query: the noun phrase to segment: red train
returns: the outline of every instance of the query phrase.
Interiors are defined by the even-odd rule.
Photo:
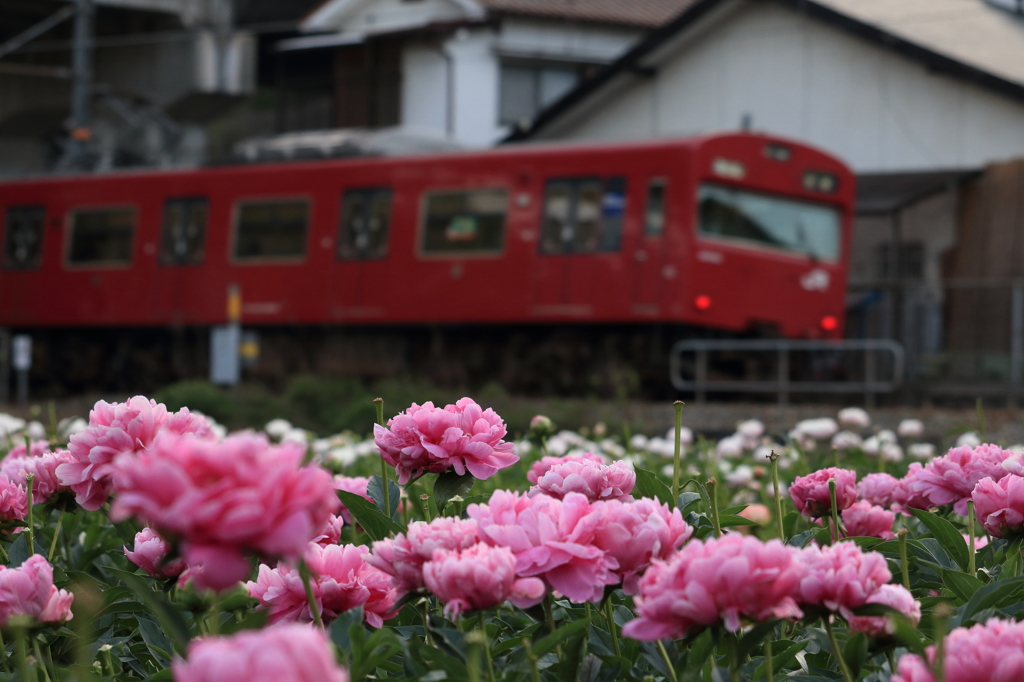
[[[38,179],[0,183],[0,213],[5,217],[0,268],[0,326],[37,334],[44,358],[68,355],[45,349],[64,333],[82,341],[95,332],[110,346],[119,332],[136,334],[128,345],[160,345],[153,332],[171,329],[202,342],[206,327],[226,322],[228,290],[241,291],[241,322],[279,340],[286,329],[322,338],[357,328],[385,333],[476,328],[501,329],[501,339],[516,330],[571,323],[587,328],[698,328],[743,333],[755,329],[792,337],[840,337],[842,330],[855,177],[840,160],[796,142],[752,134],[725,134],[670,141],[626,144],[525,146],[430,157],[368,158]],[[317,370],[317,361],[307,358],[299,369]]]

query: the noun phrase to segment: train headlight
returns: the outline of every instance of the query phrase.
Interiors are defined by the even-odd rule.
[[[694,301],[694,305],[697,310],[701,311],[705,311],[711,308],[712,302],[710,296],[704,294],[700,294],[695,297]]]
[[[826,315],[821,319],[820,324],[822,330],[829,332],[836,330],[838,327],[838,320],[835,316],[831,315]]]

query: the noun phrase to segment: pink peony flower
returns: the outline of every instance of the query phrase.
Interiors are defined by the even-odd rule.
[[[5,475],[0,474],[0,525],[5,521],[24,520],[28,509],[27,491],[24,486],[18,485]]]
[[[993,537],[1004,538],[1021,534],[1024,530],[1024,477],[1009,474],[997,481],[990,478],[980,480],[974,489],[972,497],[974,501],[977,518]]]
[[[801,617],[802,613],[794,598],[803,570],[798,559],[798,551],[775,540],[764,542],[752,536],[727,535],[722,538],[688,542],[668,562],[654,561],[641,580],[635,603],[639,616],[622,627],[624,636],[643,641],[682,637],[693,630],[721,623],[730,632],[738,632],[745,621],[761,621],[771,618]]]
[[[169,414],[165,406],[137,395],[124,403],[109,404],[104,401],[97,402],[90,414],[89,427],[72,436],[68,447],[72,460],[57,467],[57,475],[62,485],[70,487],[76,493],[76,501],[87,510],[97,510],[107,501],[112,487],[111,477],[114,470],[114,462],[119,454],[145,452],[159,432],[178,434],[190,433],[206,438],[213,438],[211,427],[205,418],[192,414],[185,408],[176,413]]]
[[[53,496],[61,494],[73,494],[71,488],[62,484],[57,475],[57,469],[60,465],[74,462],[69,450],[36,453],[36,444],[33,444],[33,456],[24,456],[24,447],[20,456],[14,455],[13,451],[0,462],[0,471],[17,484],[25,487],[27,492],[27,476],[33,473],[33,504],[47,503]]]
[[[75,595],[56,588],[53,583],[53,568],[41,555],[32,555],[18,569],[0,565],[0,627],[6,627],[12,618],[19,616],[27,616],[39,623],[61,623],[72,619],[71,606]]]
[[[909,516],[908,509],[927,509],[930,505],[926,494],[919,491],[917,485],[918,479],[924,468],[920,462],[914,462],[909,465],[908,472],[898,483],[892,494],[891,510]]]
[[[992,618],[984,624],[977,624],[969,628],[955,628],[947,636],[944,643],[944,682],[1013,682],[1024,679],[1024,623]],[[931,667],[936,657],[936,648],[933,644],[926,649],[927,662],[918,655],[908,653],[899,659],[898,673],[891,678],[892,682],[935,682]]]
[[[834,468],[821,469],[806,476],[797,477],[789,488],[789,492],[798,511],[803,515],[820,518],[830,514],[832,506],[828,481],[835,478],[836,485],[836,502],[840,510],[845,509],[856,501],[856,471]]]
[[[892,577],[883,554],[876,552],[863,552],[854,542],[841,542],[831,546],[821,547],[810,545],[802,550],[801,562],[805,570],[799,585],[798,599],[802,605],[821,606],[833,612],[837,612],[847,619],[852,617],[852,611],[864,605],[870,597],[883,585],[889,583]]]
[[[979,481],[985,478],[1000,479],[1008,473],[1002,464],[1008,459],[1013,457],[1013,453],[993,445],[980,445],[976,447],[963,446],[951,449],[947,455],[933,459],[918,473],[911,484],[911,492],[920,495],[928,500],[929,506],[939,506],[953,503],[955,513],[966,516],[967,503]]]
[[[528,496],[523,494],[499,490],[494,492],[487,505],[471,504],[466,513],[477,521],[479,538],[491,546],[508,546],[516,557],[518,575],[524,577],[540,577],[552,588],[576,602],[590,601],[597,602],[603,597],[604,586],[618,583],[620,578],[614,571],[619,568],[616,559],[594,544],[600,516],[589,514],[591,505],[585,496],[571,492],[561,501],[545,495]]]
[[[631,500],[630,493],[633,489],[636,479],[635,473],[626,462],[618,461],[609,466],[586,461],[582,462],[564,461],[553,466],[539,478],[536,485],[529,493],[534,494],[542,493],[561,500],[569,492],[583,493],[590,501],[609,500]]]
[[[885,539],[891,539],[895,538],[892,528],[895,518],[895,513],[874,505],[862,499],[841,512],[842,522],[845,527],[848,536],[857,537],[875,537]]]
[[[892,607],[911,620],[915,627],[921,620],[921,605],[903,585],[884,584],[866,600],[866,604],[881,604]],[[893,635],[895,631],[894,624],[890,618],[883,616],[855,616],[848,619],[850,630],[854,632],[863,632],[868,636],[874,638],[884,637]]]
[[[382,627],[383,621],[396,615],[395,605],[399,597],[388,575],[365,562],[369,550],[365,546],[349,545],[324,547],[310,543],[305,558],[310,570],[312,587],[316,603],[323,621],[327,624],[342,613],[359,606],[363,607],[365,621],[374,627]],[[274,570],[264,564],[260,566],[257,579],[246,584],[250,595],[258,600],[261,608],[268,610],[270,623],[297,620],[310,623],[312,619],[304,584],[298,570],[283,561]]]
[[[975,540],[975,550],[976,552],[986,547],[989,541],[987,535],[976,535]],[[961,534],[967,544],[969,547],[970,539],[969,534]]]
[[[692,536],[693,530],[683,519],[678,509],[670,511],[669,506],[650,499],[644,498],[632,503],[613,501],[593,505],[591,513],[600,516],[594,532],[593,544],[603,550],[617,561],[618,567],[615,572],[622,579],[624,592],[629,595],[637,594],[640,577],[654,559],[666,560]]]
[[[173,679],[179,682],[349,682],[348,673],[336,664],[332,648],[324,632],[299,624],[282,624],[259,630],[246,630],[227,637],[205,637],[193,640],[188,647],[186,660],[177,659],[172,663]]]
[[[345,523],[343,517],[331,514],[325,523],[317,534],[310,541],[323,546],[341,544],[342,530]]]
[[[539,603],[546,593],[546,587],[539,578],[516,578],[516,558],[508,547],[493,547],[480,543],[460,551],[436,550],[432,559],[423,565],[423,578],[428,589],[445,606],[444,611],[451,619],[466,611],[487,609],[509,600],[519,607],[525,608]]]
[[[133,552],[124,547],[124,552],[129,561],[146,571],[151,577],[159,579],[167,579],[176,577],[184,571],[186,567],[185,561],[179,558],[165,564],[164,560],[171,547],[154,531],[150,528],[145,528],[135,536]]]
[[[245,557],[248,552],[268,556],[299,557],[339,505],[329,473],[312,466],[303,466],[304,447],[290,442],[272,447],[264,436],[237,435],[218,442],[190,436],[163,435],[155,440],[144,454],[117,460],[116,495],[110,514],[115,523],[135,515],[165,537],[181,538],[184,557],[189,566],[203,565],[206,570],[194,575],[197,588],[225,589],[245,578],[249,570]]]
[[[893,501],[893,497],[900,480],[887,473],[871,473],[860,480],[857,486],[857,495],[859,500],[863,500],[883,508],[889,508]]]
[[[430,560],[437,550],[454,551],[467,549],[478,543],[477,521],[448,517],[438,517],[429,523],[417,521],[410,523],[407,533],[373,543],[373,552],[365,561],[391,576],[396,589],[403,594],[424,588],[423,564]]]
[[[369,501],[373,502],[372,498],[368,495],[368,486],[370,482],[370,478],[364,477],[350,477],[342,475],[338,475],[334,477],[334,489],[352,493],[360,496]],[[345,524],[354,524],[351,515],[347,508],[346,509],[342,503],[339,514],[343,519]]]
[[[600,455],[590,452],[584,452],[580,453],[572,454],[561,456],[545,456],[532,464],[527,476],[528,481],[532,484],[536,485],[543,475],[553,467],[568,462],[588,462],[601,465],[605,464],[605,459]]]
[[[406,484],[410,479],[429,472],[440,473],[452,468],[459,476],[468,472],[476,478],[487,479],[497,471],[512,465],[518,461],[513,444],[501,440],[506,434],[506,428],[500,417],[491,409],[483,410],[471,398],[462,398],[453,405],[437,409],[430,401],[421,406],[415,404],[389,421],[387,427],[374,426],[375,441],[384,459],[397,469],[400,484]]]

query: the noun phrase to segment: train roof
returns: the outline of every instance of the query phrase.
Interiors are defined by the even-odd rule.
[[[64,183],[71,181],[100,182],[114,178],[169,178],[200,174],[215,176],[230,173],[259,173],[282,167],[297,171],[342,168],[358,164],[393,165],[414,162],[462,161],[486,156],[515,157],[556,155],[571,151],[578,153],[599,153],[635,151],[644,149],[693,148],[714,140],[737,138],[749,138],[765,142],[774,142],[797,147],[832,160],[846,168],[845,162],[826,151],[800,141],[780,136],[757,132],[724,131],[683,138],[668,138],[657,140],[594,142],[555,142],[510,144],[483,150],[463,150],[399,156],[355,156],[340,158],[286,160],[202,166],[190,168],[156,169],[151,168],[121,169],[103,173],[44,175],[13,179],[0,179],[0,188],[25,184]]]

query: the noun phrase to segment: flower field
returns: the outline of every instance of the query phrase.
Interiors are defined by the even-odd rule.
[[[119,404],[97,403],[88,419],[43,425],[0,414],[0,622],[0,680],[327,681],[396,680],[547,681],[746,680],[957,682],[1024,680],[1024,559],[1024,451],[965,433],[947,453],[922,440],[923,424],[905,419],[895,431],[873,429],[869,413],[852,407],[772,435],[753,419],[738,424],[734,434],[713,442],[691,434],[678,403],[676,428],[656,435],[561,431],[540,415],[522,437],[509,434],[500,416],[466,397],[448,406],[376,404],[378,419],[370,439],[349,433],[320,438],[275,419],[260,432],[230,433],[206,416],[138,397]]]

